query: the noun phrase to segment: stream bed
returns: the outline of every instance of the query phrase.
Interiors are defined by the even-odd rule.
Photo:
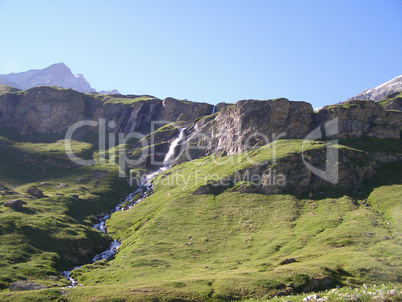
[[[182,128],[180,131],[179,136],[170,144],[168,152],[165,157],[163,162],[163,166],[155,172],[142,176],[140,180],[140,186],[133,192],[127,195],[124,200],[115,206],[109,214],[95,215],[97,222],[92,227],[106,234],[108,233],[105,224],[106,220],[110,218],[112,213],[119,211],[127,210],[131,208],[153,193],[153,186],[151,181],[156,175],[169,169],[174,157],[176,147],[184,137],[184,132],[187,128]],[[118,240],[113,240],[109,245],[108,249],[96,255],[92,258],[91,263],[104,259],[108,259],[114,256],[121,244]],[[70,288],[80,284],[70,276],[73,270],[81,268],[83,266],[75,266],[61,273],[70,283]],[[139,197],[135,199],[134,197]]]

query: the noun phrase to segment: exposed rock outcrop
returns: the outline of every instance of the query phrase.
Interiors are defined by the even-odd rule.
[[[387,96],[379,101],[377,102],[380,104],[387,110],[402,111],[402,92],[395,92]]]
[[[280,138],[306,138],[315,130],[313,139],[326,138],[332,139],[341,138],[354,138],[369,136],[383,139],[400,138],[402,127],[402,112],[385,110],[378,102],[366,101],[351,101],[340,105],[326,106],[315,114],[311,105],[307,103],[290,101],[284,98],[266,101],[248,100],[240,101],[233,105],[222,103],[215,106],[204,103],[197,103],[169,98],[161,100],[151,96],[83,94],[72,90],[53,87],[38,87],[23,91],[6,92],[0,95],[0,127],[13,127],[23,134],[46,133],[54,133],[65,134],[72,124],[85,120],[93,120],[97,126],[80,127],[74,134],[83,135],[88,131],[99,132],[102,120],[107,131],[126,134],[136,132],[144,135],[155,133],[149,140],[147,148],[152,147],[151,153],[160,161],[166,152],[169,144],[177,134],[180,127],[187,127],[185,134],[186,138],[182,143],[182,149],[177,151],[180,155],[175,163],[179,163],[215,153],[220,156],[238,154],[250,149],[259,147]],[[175,121],[175,127],[163,131],[155,132],[158,128]],[[134,156],[141,151],[141,146],[135,145],[132,152]],[[329,129],[327,123],[335,120],[338,122]],[[146,160],[146,168],[150,165],[148,156]]]
[[[39,87],[24,91],[12,93],[8,93],[0,96],[0,126],[15,128],[22,134],[45,133],[61,133],[65,131],[75,122],[86,119],[85,104],[85,95],[72,90],[52,88],[53,87]]]
[[[133,96],[85,94],[69,89],[64,89],[53,87],[37,87],[25,91],[21,91],[0,95],[0,127],[9,127],[17,129],[22,134],[47,133],[57,133],[64,134],[74,123],[85,120],[98,121],[103,118],[106,126],[114,125],[106,129],[111,132],[125,133],[138,132],[145,135],[169,122],[181,121],[189,123],[203,115],[211,114],[213,106],[209,104],[177,100],[172,98],[162,100],[149,96]],[[99,131],[97,127],[88,127],[80,130]]]
[[[43,191],[37,188],[31,188],[27,190],[26,193],[33,196],[37,198],[42,198],[44,196]]]
[[[239,101],[235,105],[226,107],[219,111],[216,115],[205,117],[187,128],[188,138],[186,142],[186,149],[178,161],[181,162],[188,160],[215,153],[219,155],[229,155],[241,153],[250,148],[266,144],[281,137],[286,137],[301,138],[307,135],[313,122],[313,110],[310,104],[303,102],[291,102],[286,99],[276,99],[278,100],[261,101],[251,100]]]
[[[324,142],[322,147],[310,150],[303,154],[297,153],[278,159],[274,162],[269,162],[257,163],[246,168],[237,171],[225,178],[216,181],[210,182],[197,188],[193,193],[194,195],[213,194],[217,195],[226,190],[234,190],[243,193],[257,193],[270,194],[293,193],[297,194],[324,188],[343,187],[351,187],[356,189],[361,187],[364,180],[371,178],[375,175],[376,162],[367,153],[355,151],[345,148],[339,148],[338,162],[333,162],[331,166],[327,166],[326,148]],[[329,172],[327,178],[320,177],[313,173],[304,161],[316,168],[323,171],[325,170]],[[332,176],[336,177],[336,179],[330,179]],[[334,172],[331,176],[331,170]]]
[[[9,200],[5,202],[4,202],[3,206],[12,208],[13,209],[18,209],[22,208],[24,204],[26,204],[23,200],[17,199],[12,199],[14,200]]]
[[[285,99],[277,99],[278,100],[260,101],[251,100],[241,101],[232,106],[224,108],[215,115],[204,117],[187,128],[187,139],[177,163],[181,163],[190,160],[215,153],[219,155],[229,155],[241,153],[248,149],[263,145],[279,138],[305,138],[314,131],[319,131],[311,139],[326,138],[330,139],[343,138],[357,138],[365,136],[377,137],[382,139],[399,138],[402,128],[402,112],[388,111],[378,103],[370,101],[350,101],[341,105],[327,106],[315,114],[310,104],[302,102],[292,102]],[[330,128],[326,123],[333,122]]]
[[[27,281],[17,281],[10,284],[9,289],[11,291],[20,291],[35,290],[46,289],[47,287],[43,285],[38,284],[33,282]]]
[[[356,138],[366,136],[376,137],[381,139],[400,138],[400,134],[402,121],[402,112],[387,111],[378,103],[370,101],[361,101],[355,100],[341,104],[343,105],[326,106],[318,112],[314,120],[314,127],[320,126],[323,127],[326,122],[336,119],[338,119],[338,127],[336,134],[330,135],[324,133],[325,136],[329,138]]]

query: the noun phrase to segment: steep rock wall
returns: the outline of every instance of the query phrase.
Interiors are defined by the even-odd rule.
[[[384,107],[373,101],[352,101],[339,105],[325,107],[315,114],[310,104],[302,102],[293,102],[286,99],[276,99],[278,100],[259,101],[251,100],[241,101],[232,106],[224,108],[214,115],[202,118],[187,128],[186,136],[187,138],[177,162],[179,163],[215,153],[219,155],[228,155],[241,153],[248,149],[254,148],[280,138],[305,138],[318,128],[318,134],[313,139],[325,138],[329,139],[350,138],[356,138],[368,136],[384,139],[399,139],[402,128],[402,112],[394,111],[387,111]],[[337,121],[329,127],[327,123]]]
[[[161,122],[154,124],[154,130],[169,122],[185,122],[189,123],[203,115],[211,114],[213,106],[209,104],[182,101],[171,98],[163,100],[151,97],[138,100],[138,96],[119,97],[119,102],[109,102],[110,98],[91,94],[83,94],[70,89],[62,89],[48,86],[33,88],[25,91],[21,91],[0,95],[0,127],[9,127],[17,129],[22,134],[49,133],[66,133],[70,126],[79,121],[105,119],[107,126],[111,120],[115,122],[114,127],[107,129],[113,132],[126,134],[135,131],[145,135],[153,130],[152,125],[153,120]],[[98,129],[91,129],[92,132]]]

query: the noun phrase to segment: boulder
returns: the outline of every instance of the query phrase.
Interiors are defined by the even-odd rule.
[[[289,264],[297,261],[296,260],[295,258],[288,258],[286,259],[285,259],[278,264],[282,265]]]
[[[335,282],[331,277],[323,277],[321,278],[313,279],[303,288],[302,292],[307,293],[317,289],[322,289],[327,287],[331,285]]]
[[[306,297],[302,300],[303,302],[310,301],[315,301],[321,297],[317,294],[313,294],[315,295],[310,295]]]
[[[3,203],[5,204],[2,204],[6,207],[9,207],[13,209],[18,209],[22,208],[24,204],[26,204],[23,200],[17,199],[12,199],[14,200],[9,200]]]
[[[31,188],[26,191],[26,193],[33,196],[37,198],[42,198],[44,196],[43,191],[37,188]]]
[[[17,281],[10,284],[9,289],[11,291],[20,291],[35,290],[46,289],[47,287],[43,285],[42,285],[27,281]]]

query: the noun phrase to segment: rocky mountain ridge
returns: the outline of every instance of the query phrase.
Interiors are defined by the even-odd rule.
[[[201,116],[212,113],[213,106],[205,103],[197,103],[169,98],[163,100],[150,96],[142,96],[130,95],[126,96],[114,95],[85,94],[69,89],[63,89],[55,87],[43,86],[21,91],[7,92],[0,95],[0,127],[9,127],[14,128],[22,134],[55,133],[64,134],[74,123],[85,120],[99,121],[104,118],[106,123],[113,121],[116,125],[109,131],[119,133],[130,133],[135,131],[147,135],[152,129],[152,121],[159,121],[155,126],[155,130],[165,123],[178,121],[189,123]],[[93,126],[89,131],[97,131]]]
[[[261,146],[280,138],[305,138],[316,130],[314,139],[322,139],[358,138],[366,136],[384,139],[399,139],[402,129],[402,111],[389,111],[376,102],[370,101],[350,101],[342,105],[327,106],[315,113],[311,105],[304,102],[295,102],[283,99],[260,101],[252,100],[240,101],[234,105],[224,108],[214,115],[203,118],[189,126],[186,133],[187,137],[178,160],[179,163],[186,161],[188,156],[193,159],[213,154],[224,155],[238,154],[250,149]],[[328,123],[336,120],[336,124],[330,128]]]
[[[13,91],[0,94],[0,127],[15,128],[21,134],[55,133],[65,134],[72,125],[80,121],[87,120],[99,121],[103,118],[106,125],[113,121],[113,128],[108,127],[107,131],[126,134],[134,132],[147,135],[169,123],[176,122],[175,127],[186,127],[185,136],[181,146],[181,154],[178,159],[177,163],[213,154],[220,156],[238,154],[250,149],[261,146],[281,138],[304,138],[314,133],[313,139],[325,138],[329,139],[371,137],[383,139],[400,139],[402,127],[402,111],[387,110],[377,102],[355,100],[339,105],[327,106],[315,113],[312,106],[305,102],[298,102],[281,99],[260,101],[254,100],[242,100],[233,105],[221,103],[216,106],[171,98],[161,100],[152,96],[83,94],[70,89],[64,89],[53,87],[37,87],[24,91]],[[148,143],[155,146],[155,152],[161,156],[165,153],[169,142],[173,140],[178,130],[164,131],[153,136],[154,141]],[[80,130],[95,132],[100,130],[95,127],[84,127]],[[328,129],[328,123],[336,120],[336,129]]]
[[[356,100],[314,111],[311,104],[284,99],[266,100],[243,100],[236,103],[212,105],[168,98],[162,100],[149,95],[103,95],[47,86],[22,90],[0,85],[0,240],[0,300],[13,301],[25,296],[19,291],[30,289],[26,299],[48,300],[47,293],[57,300],[107,299],[111,297],[123,300],[159,301],[161,296],[184,301],[226,301],[294,294],[337,285],[353,286],[367,282],[400,282],[401,267],[398,255],[401,230],[401,146],[402,112],[387,107],[390,103]],[[108,155],[124,148],[128,159],[150,149],[144,164],[118,165],[116,160],[101,165],[98,135],[84,135],[74,143],[74,153],[80,158],[92,159],[100,164],[80,166],[67,157],[64,141],[60,139],[72,125],[83,120],[94,122],[98,125],[80,129],[83,133],[107,131],[124,134],[140,132],[145,138],[115,147],[108,143]],[[69,289],[59,272],[86,263],[107,249],[111,240],[122,242],[112,262],[105,259],[75,269],[72,276],[81,286]],[[152,155],[161,163],[173,149],[178,160],[162,170],[151,161]],[[108,217],[106,224],[107,235],[93,228],[99,217]],[[124,169],[137,181],[138,189],[119,174]],[[315,171],[336,171],[336,181]],[[116,211],[116,205],[126,194],[124,211]],[[333,160],[327,156],[336,148],[338,156]],[[148,139],[147,148],[140,144]],[[103,122],[106,129],[98,127]]]
[[[55,86],[63,88],[69,88],[84,93],[97,92],[86,80],[82,74],[73,74],[68,66],[63,63],[57,63],[43,69],[37,69],[24,72],[5,74],[0,74],[0,85],[5,85],[17,88],[23,90],[41,86]],[[115,89],[113,90],[105,91],[103,90],[98,93],[102,94],[118,94],[119,92]]]
[[[402,75],[400,75],[378,86],[373,88],[367,89],[356,95],[348,99],[347,101],[354,100],[367,100],[378,101],[384,98],[388,95],[397,92],[402,91]]]

